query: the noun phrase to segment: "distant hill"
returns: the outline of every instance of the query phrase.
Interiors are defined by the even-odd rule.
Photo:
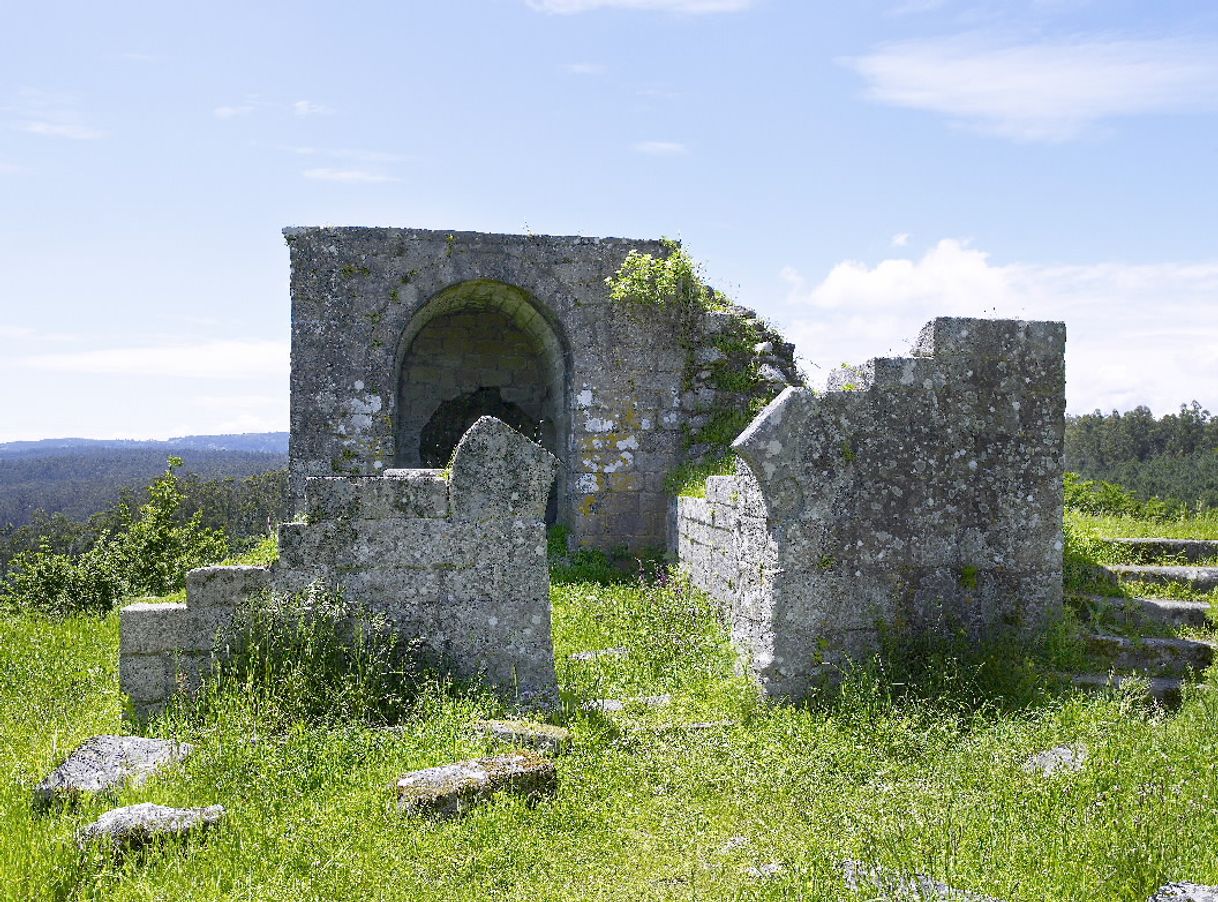
[[[82,520],[113,505],[124,490],[145,487],[151,478],[165,470],[169,455],[183,458],[182,472],[208,479],[248,476],[286,467],[288,433],[258,433],[239,435],[188,436],[161,441],[94,440],[72,438],[0,443],[0,527],[27,524],[37,509]]]

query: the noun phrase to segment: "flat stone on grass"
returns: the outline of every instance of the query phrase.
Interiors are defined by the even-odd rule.
[[[553,762],[528,752],[463,761],[408,773],[396,782],[399,808],[410,814],[426,814],[442,817],[455,816],[503,791],[519,795],[531,802],[554,793],[557,787],[557,773]]]
[[[142,803],[110,810],[81,831],[78,840],[82,848],[94,842],[103,843],[115,851],[135,850],[156,841],[181,837],[195,830],[202,830],[218,824],[226,813],[222,805],[194,808],[172,808],[149,803]]]
[[[1185,882],[1174,882],[1159,888],[1147,902],[1218,902],[1218,886],[1197,884]]]
[[[594,699],[581,704],[581,710],[590,712],[607,713],[614,713],[623,711],[625,707],[625,703],[616,699]]]
[[[923,875],[902,873],[891,869],[855,861],[847,861],[842,865],[847,887],[856,892],[878,892],[881,899],[896,899],[939,900],[954,902],[1001,902],[993,897],[954,888],[945,883]]]
[[[614,657],[623,658],[629,655],[628,649],[624,647],[614,647],[610,648],[580,652],[571,654],[568,658],[573,661],[589,661],[604,657]]]
[[[69,801],[84,793],[98,793],[120,789],[129,779],[139,783],[162,767],[184,759],[193,749],[191,745],[168,740],[129,736],[104,735],[90,738],[83,743],[34,789],[35,804],[47,807],[57,801]]]
[[[1062,745],[1036,754],[1028,758],[1023,767],[1025,771],[1050,776],[1059,771],[1068,772],[1075,772],[1081,770],[1087,757],[1086,747]]]
[[[473,726],[476,733],[492,737],[503,742],[533,749],[546,754],[559,754],[567,750],[571,741],[571,732],[563,727],[522,720],[491,720],[479,722]]]

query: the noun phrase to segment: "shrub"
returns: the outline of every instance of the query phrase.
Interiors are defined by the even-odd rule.
[[[166,472],[149,486],[149,500],[133,513],[125,506],[118,513],[118,528],[115,532],[103,531],[88,550],[77,556],[53,552],[45,541],[36,551],[22,552],[14,557],[0,590],[0,602],[10,606],[60,613],[79,611],[105,612],[130,595],[162,595],[184,588],[186,571],[224,558],[229,551],[225,531],[204,527],[200,511],[183,523],[178,519],[184,496],[175,471],[183,461],[171,456]]]

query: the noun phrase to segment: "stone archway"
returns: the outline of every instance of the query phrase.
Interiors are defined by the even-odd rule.
[[[463,432],[483,414],[497,417],[546,447],[560,460],[559,476],[547,510],[547,521],[565,520],[558,499],[565,494],[567,415],[567,368],[565,344],[532,295],[518,287],[490,280],[472,280],[453,285],[438,294],[412,317],[403,335],[398,370],[395,467],[445,467]]]

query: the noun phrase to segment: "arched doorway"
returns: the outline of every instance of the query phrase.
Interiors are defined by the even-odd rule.
[[[565,488],[566,452],[566,353],[564,343],[530,294],[515,286],[488,280],[474,280],[456,284],[438,294],[411,319],[403,336],[399,366],[395,465],[399,467],[445,467],[465,430],[481,415],[495,416],[542,444],[561,461],[556,491],[552,491],[546,521],[555,523],[559,513],[558,498]]]

